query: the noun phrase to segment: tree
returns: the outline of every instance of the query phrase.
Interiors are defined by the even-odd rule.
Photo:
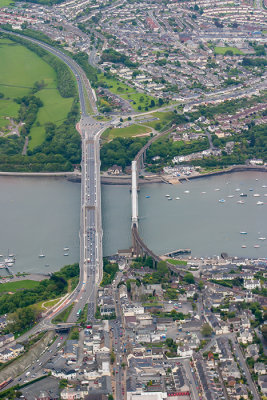
[[[209,324],[208,323],[204,323],[201,329],[202,336],[203,335],[205,337],[212,336],[210,335],[214,332],[213,331]]]
[[[8,322],[8,327],[9,331],[11,331],[15,333],[19,333],[24,330],[32,326],[36,320],[37,315],[38,313],[34,307],[30,306],[28,307],[22,308],[17,310],[13,313],[9,315]]]
[[[193,274],[188,272],[189,273],[186,273],[183,279],[186,283],[191,284],[195,283],[195,280]]]
[[[113,350],[112,350],[110,354],[110,361],[112,365],[115,361],[115,354]]]
[[[267,341],[267,325],[263,325],[261,329],[264,340]]]
[[[198,289],[201,291],[204,287],[204,283],[201,279],[198,284]]]

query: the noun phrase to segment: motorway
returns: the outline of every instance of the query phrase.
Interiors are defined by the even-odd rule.
[[[84,72],[76,62],[60,50],[34,39],[29,38],[19,34],[13,34],[34,43],[61,59],[70,68],[74,74],[77,82],[79,95],[81,114],[81,119],[79,123],[79,128],[82,140],[81,185],[81,203],[80,226],[80,278],[79,283],[75,289],[64,302],[36,326],[26,335],[28,336],[51,327],[51,320],[57,314],[61,312],[72,303],[75,303],[68,321],[73,322],[77,321],[77,314],[79,310],[84,308],[87,303],[89,304],[88,311],[88,319],[93,318],[95,310],[95,301],[96,293],[95,289],[102,279],[102,231],[101,208],[100,165],[100,154],[99,139],[102,133],[110,124],[99,122],[87,114],[86,102],[86,98],[88,98],[94,114],[98,113],[96,105],[95,96],[90,84]]]
[[[76,62],[59,50],[33,39],[30,39],[21,35],[14,34],[36,44],[53,54],[65,62],[75,75],[78,87],[80,101],[81,117],[79,124],[79,129],[82,140],[81,184],[80,242],[80,277],[78,285],[72,293],[58,306],[38,324],[32,329],[20,338],[20,341],[28,339],[32,335],[58,326],[52,325],[52,319],[59,313],[71,304],[75,303],[67,321],[72,323],[76,322],[79,316],[79,310],[83,310],[86,304],[88,304],[88,320],[93,320],[96,306],[96,289],[102,278],[103,273],[102,260],[102,230],[101,207],[100,164],[100,152],[99,139],[102,133],[109,125],[97,121],[87,114],[86,105],[86,97],[88,98],[93,111],[96,115],[97,110],[94,93],[86,76]],[[58,338],[55,345],[52,345],[51,349],[43,354],[36,370],[32,370],[31,374],[40,371],[44,365],[57,351]],[[25,370],[23,375],[16,378],[15,383],[25,379],[26,374],[30,370]],[[7,387],[14,386],[14,381],[13,383]]]

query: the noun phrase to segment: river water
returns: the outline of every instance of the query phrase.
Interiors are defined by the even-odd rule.
[[[267,173],[243,172],[195,180],[177,185],[153,184],[142,186],[139,195],[139,226],[141,235],[146,243],[158,254],[181,248],[191,248],[193,256],[209,256],[226,252],[230,255],[257,257],[267,257],[267,241],[258,240],[259,237],[267,237],[267,195],[267,186]],[[16,272],[48,272],[56,270],[66,264],[78,261],[79,253],[80,185],[60,178],[34,178],[0,177],[0,254],[6,255],[11,253],[16,254],[16,262],[12,269]],[[129,248],[131,244],[130,222],[131,218],[131,200],[129,187],[123,186],[102,185],[102,215],[104,235],[103,240],[103,255],[113,254],[119,249]],[[69,247],[69,256],[64,256],[64,247]],[[247,197],[240,197],[241,192],[247,193]],[[167,200],[166,193],[172,197],[172,201]],[[264,205],[255,205],[259,201],[263,201]],[[39,258],[40,253],[45,254],[45,258]],[[245,202],[242,205],[236,202],[241,200]],[[240,235],[241,230],[248,234]],[[222,198],[226,202],[218,202]],[[254,197],[257,192],[260,196]],[[253,246],[260,245],[259,249]],[[233,194],[232,198],[226,197]]]

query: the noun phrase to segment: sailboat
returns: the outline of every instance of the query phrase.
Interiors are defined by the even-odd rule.
[[[40,255],[39,253],[39,258],[44,258],[45,256],[45,255],[41,249]]]

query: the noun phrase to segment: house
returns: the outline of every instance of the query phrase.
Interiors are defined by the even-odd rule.
[[[260,362],[259,363],[255,363],[254,368],[254,372],[258,374],[259,375],[265,375],[267,371],[266,366],[264,363]]]
[[[11,350],[7,349],[3,349],[5,350],[0,351],[0,358],[1,362],[5,362],[12,359],[13,357],[14,359],[14,354]]]
[[[248,290],[252,290],[258,288],[260,288],[261,287],[260,280],[254,279],[252,280],[245,280],[244,283],[244,288]]]
[[[60,395],[62,399],[67,400],[73,400],[84,399],[88,392],[87,388],[83,386],[78,386],[74,388],[70,387],[68,387],[64,388]]]
[[[51,374],[56,377],[62,379],[72,380],[76,378],[76,372],[74,369],[62,368],[54,368],[56,369],[51,369]]]
[[[245,385],[243,384],[237,384],[235,388],[235,393],[232,394],[233,398],[237,400],[244,399],[248,399],[248,393]]]
[[[3,316],[1,317],[0,318],[0,329],[2,329],[6,327],[7,325],[7,317]]]
[[[64,353],[63,357],[73,361],[76,361],[78,356],[78,341],[76,340],[67,340],[64,349]]]
[[[177,355],[181,357],[192,357],[193,353],[193,349],[192,349],[188,346],[178,346],[177,349]]]
[[[15,340],[14,335],[10,333],[11,334],[5,334],[7,335],[0,336],[0,347],[1,347],[9,343],[10,343]]]
[[[251,331],[248,329],[243,329],[245,330],[241,330],[239,335],[237,339],[239,343],[247,344],[248,343],[252,343],[253,341],[253,337]]]
[[[258,384],[260,387],[263,394],[264,395],[266,396],[267,394],[267,375],[263,375],[259,376],[258,380]]]
[[[255,360],[259,357],[259,346],[256,344],[253,344],[249,345],[246,349],[247,355]]]
[[[109,168],[107,172],[108,172],[108,174],[114,175],[118,175],[122,173],[122,167],[115,164],[113,166]]]

